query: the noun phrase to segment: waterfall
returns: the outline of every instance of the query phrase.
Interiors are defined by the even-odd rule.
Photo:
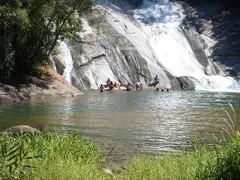
[[[160,76],[160,87],[167,88],[171,88],[176,79],[182,77],[186,77],[195,84],[195,90],[222,91],[240,91],[240,84],[234,78],[225,76],[224,71],[213,62],[211,58],[211,49],[217,42],[210,37],[197,33],[194,29],[187,31],[181,26],[182,22],[185,17],[183,8],[179,4],[171,2],[167,0],[144,0],[142,5],[138,8],[129,10],[124,7],[120,7],[115,4],[110,3],[104,6],[96,5],[92,14],[88,19],[82,19],[83,23],[83,31],[79,34],[82,38],[82,43],[76,44],[71,44],[70,49],[65,42],[61,42],[58,49],[59,53],[56,57],[65,67],[63,75],[68,81],[80,89],[98,89],[99,85],[106,83],[107,77],[114,81],[121,81],[127,83],[139,79],[146,88],[156,74]],[[195,51],[202,52],[200,57]]]
[[[172,75],[176,77],[185,76],[189,77],[195,84],[196,90],[227,91],[239,91],[240,87],[239,83],[231,77],[225,77],[221,75],[225,74],[219,69],[220,72],[217,74],[214,69],[216,65],[212,61],[209,57],[211,53],[211,46],[217,43],[212,39],[201,34],[202,39],[207,47],[205,47],[205,53],[208,58],[208,66],[204,67],[197,59],[185,35],[180,27],[181,23],[185,16],[184,13],[184,9],[178,4],[173,3],[166,0],[150,1],[152,0],[145,0],[140,8],[132,11],[134,21],[124,14],[112,11],[108,17],[108,19],[118,31],[124,35],[138,47],[144,57],[152,62],[152,59],[147,58],[154,54],[154,58],[162,65],[163,69],[167,71]],[[211,75],[206,75],[205,70],[211,71]],[[156,67],[150,70],[155,72]],[[135,37],[130,33],[136,33]],[[119,23],[117,24],[115,18]]]
[[[58,43],[57,50],[58,54],[52,58],[58,61],[58,63],[60,63],[64,66],[63,75],[63,76],[71,85],[72,81],[72,74],[73,66],[73,62],[70,50],[68,44],[64,41],[59,41]],[[55,63],[55,68],[56,66],[56,61]]]

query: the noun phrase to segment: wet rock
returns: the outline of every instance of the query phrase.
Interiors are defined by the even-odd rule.
[[[190,77],[182,76],[180,77],[175,78],[177,79],[182,90],[195,90],[195,85],[193,81],[188,78]]]
[[[31,127],[27,125],[16,125],[1,132],[2,135],[15,135],[25,133],[31,133],[40,134],[41,132],[35,128]]]
[[[62,75],[64,73],[65,65],[55,56],[54,55],[53,60],[54,60],[57,72]]]

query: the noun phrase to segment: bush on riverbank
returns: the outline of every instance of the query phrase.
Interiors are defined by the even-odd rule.
[[[68,135],[49,134],[35,135],[19,135],[18,137],[0,136],[0,179],[10,179],[14,177],[20,179],[92,179],[130,179],[128,180],[151,179],[240,179],[240,133],[236,132],[230,143],[224,142],[217,142],[213,147],[208,147],[196,144],[194,152],[190,152],[186,154],[174,155],[175,154],[165,156],[161,155],[155,157],[149,156],[137,157],[127,162],[126,168],[115,174],[106,174],[103,170],[103,154],[95,143],[90,142],[74,134]]]
[[[225,142],[216,144],[211,148],[212,150],[207,149],[206,147],[202,147],[200,150],[195,153],[194,154],[195,161],[196,161],[194,170],[194,174],[197,179],[223,179],[225,180],[240,179],[240,133],[238,132],[236,133],[235,133],[230,143],[225,144]]]
[[[176,180],[197,179],[201,180],[212,179],[222,179],[227,180],[240,179],[240,134],[238,131],[232,139],[230,143],[224,142],[224,141],[216,143],[213,147],[207,147],[200,144],[194,144],[195,148],[195,152],[190,152],[186,154],[178,155],[161,156],[153,157],[145,157],[137,158],[129,162],[126,169],[121,174],[119,179],[127,179],[131,180],[146,179],[172,179]]]
[[[102,177],[99,169],[102,158],[102,153],[96,144],[79,137],[79,136],[74,134],[68,135],[60,135],[48,133],[41,135],[36,135],[24,134],[17,137],[1,136],[0,139],[1,144],[0,151],[1,154],[0,159],[0,178],[10,178],[17,177],[20,179],[82,179],[83,177],[87,177],[91,178],[91,174],[95,177]]]

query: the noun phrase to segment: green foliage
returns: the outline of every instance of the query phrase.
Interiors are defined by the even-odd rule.
[[[231,180],[240,179],[240,133],[235,131],[235,135],[232,137],[231,142],[223,141],[215,142],[214,146],[210,147],[203,144],[199,144],[198,140],[194,142],[195,151],[187,154],[160,156],[152,157],[148,156],[138,157],[128,162],[126,167],[120,174],[116,176],[116,179],[128,179],[135,180],[142,179],[171,179],[175,180],[180,179],[197,179],[201,180],[212,179],[220,180],[222,179],[227,180]]]
[[[34,168],[36,167],[30,164],[29,165],[29,160],[32,159],[36,159],[42,156],[33,156],[30,151],[29,147],[23,139],[25,138],[18,138],[20,139],[15,138],[9,139],[9,137],[5,136],[4,136],[0,138],[1,141],[0,146],[1,144],[0,151],[0,177],[9,178],[15,177],[17,175],[21,174],[25,174],[25,170],[30,168]]]
[[[237,100],[234,105],[233,105],[229,103],[230,108],[229,110],[225,110],[226,116],[226,118],[221,118],[221,121],[224,122],[225,126],[225,127],[220,128],[232,138],[235,133],[236,132],[240,130],[240,101],[238,100]]]
[[[33,75],[40,65],[44,65],[48,62],[48,58],[58,40],[62,37],[70,37],[74,40],[77,31],[78,33],[81,29],[81,23],[77,15],[91,10],[92,0],[65,0],[61,1],[57,0],[2,0],[0,3],[0,73],[0,80],[5,80],[14,76],[18,76],[24,74]]]
[[[240,136],[239,132],[236,132],[230,144],[222,144],[222,142],[215,144],[212,150],[206,149],[208,148],[202,147],[201,149],[197,149],[197,153],[195,153],[196,164],[195,165],[194,172],[196,179],[214,179],[219,180],[217,179],[231,180],[240,179]]]
[[[0,149],[1,156],[0,157],[0,179],[5,178],[10,178],[14,177],[22,179],[34,179],[37,177],[41,179],[60,179],[56,177],[60,177],[63,179],[72,179],[83,175],[87,177],[86,169],[91,169],[96,170],[100,166],[102,158],[102,154],[97,145],[80,137],[76,134],[68,134],[62,135],[51,133],[48,133],[39,135],[33,134],[22,134],[16,137],[0,136],[0,140],[1,144]],[[72,173],[72,176],[68,175]]]
[[[177,155],[172,154],[170,155],[161,155],[154,157],[148,156],[138,157],[128,162],[125,170],[121,173],[117,179],[123,179],[136,180],[143,179],[147,180],[158,179],[174,179],[178,180],[183,179],[181,180],[191,179],[191,174],[193,162],[192,156],[184,155],[185,154]]]
[[[53,133],[39,134],[23,134],[14,137],[4,136],[0,136],[0,179],[18,178],[19,179],[95,179],[122,179],[127,180],[150,179],[148,180],[157,179],[218,179],[231,180],[240,178],[240,133],[236,132],[230,142],[222,141],[216,142],[213,147],[208,147],[195,141],[195,151],[185,154],[176,154],[152,156],[147,156],[137,157],[128,161],[124,169],[117,173],[113,174],[105,174],[102,168],[103,155],[96,144],[81,138],[76,134],[66,134],[62,135]]]

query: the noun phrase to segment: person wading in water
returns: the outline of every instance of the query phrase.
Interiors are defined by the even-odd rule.
[[[104,88],[102,84],[101,84],[98,90],[100,90],[100,92],[103,92],[104,90]]]
[[[126,91],[132,91],[132,88],[130,83],[128,83],[126,87]]]

